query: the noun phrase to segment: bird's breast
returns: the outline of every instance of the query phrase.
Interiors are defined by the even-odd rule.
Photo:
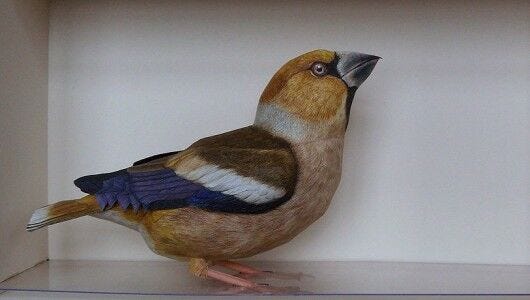
[[[296,221],[298,226],[305,228],[321,216],[322,216],[327,209],[340,181],[342,166],[343,138],[333,138],[310,143],[302,143],[298,145],[294,145],[293,149],[297,156],[299,168],[297,185],[293,196],[282,209],[297,211],[299,216]]]

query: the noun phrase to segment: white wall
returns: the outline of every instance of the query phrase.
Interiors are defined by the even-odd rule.
[[[47,183],[46,179],[47,169],[47,132],[46,127],[47,117],[48,65],[48,2],[39,0],[2,0],[0,4],[0,281],[47,258],[47,231],[42,231],[30,234],[25,231],[25,226],[33,209],[45,205],[47,200]]]
[[[187,3],[142,1],[59,1],[51,6],[49,122],[49,201],[81,196],[71,182],[80,175],[117,170],[146,155],[183,148],[200,137],[244,126],[252,122],[257,98],[273,73],[287,60],[303,52],[316,48],[360,51],[379,55],[384,58],[358,92],[354,103],[344,156],[343,180],[329,211],[321,220],[289,244],[257,257],[261,259],[288,260],[376,260],[530,264],[530,204],[529,109],[530,50],[529,35],[530,4],[526,1],[428,3],[360,2],[330,3],[326,1],[283,4],[252,2]],[[158,259],[147,249],[137,232],[88,217],[50,228],[50,257],[55,258],[90,259]]]

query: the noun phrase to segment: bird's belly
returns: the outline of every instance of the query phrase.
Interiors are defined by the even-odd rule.
[[[146,214],[139,230],[143,235],[148,245],[154,252],[167,257],[198,257],[213,260],[220,260],[241,258],[251,256],[286,243],[324,214],[337,187],[340,180],[340,175],[342,151],[342,144],[335,146],[334,151],[323,151],[329,149],[302,149],[309,158],[302,156],[298,159],[305,159],[301,165],[299,172],[299,179],[292,198],[274,210],[260,214],[238,214],[211,212],[191,207],[177,209],[153,211]]]

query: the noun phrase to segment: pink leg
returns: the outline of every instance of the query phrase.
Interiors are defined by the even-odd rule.
[[[206,275],[209,278],[211,278],[225,283],[234,285],[247,288],[254,288],[258,286],[257,284],[249,280],[241,278],[228,274],[218,271],[210,269],[208,269]]]
[[[292,280],[296,280],[300,281],[302,277],[306,276],[313,277],[309,275],[305,275],[301,273],[287,273],[279,272],[263,271],[252,267],[247,265],[232,261],[219,261],[214,264],[239,272],[243,277],[249,278],[250,277],[270,277],[280,279]]]
[[[263,273],[263,271],[254,268],[237,262],[231,261],[220,261],[215,263],[218,265],[244,274],[251,274],[251,275]]]
[[[221,272],[216,270],[208,269],[206,273],[206,277],[228,284],[233,285],[240,288],[236,291],[239,293],[245,293],[245,289],[253,290],[260,293],[271,294],[295,293],[300,291],[299,287],[276,287],[264,285],[257,284],[249,280]]]
[[[221,282],[239,287],[243,289],[249,289],[260,292],[267,293],[277,293],[286,289],[282,288],[275,288],[261,285],[254,282],[248,279],[232,275],[209,268],[209,263],[205,259],[199,258],[190,258],[189,263],[189,271],[194,275],[201,278],[208,278],[216,280]],[[236,267],[240,264],[235,263],[233,264],[229,264],[229,266]],[[250,267],[243,269],[247,271],[253,271]],[[245,265],[240,268],[242,270]]]

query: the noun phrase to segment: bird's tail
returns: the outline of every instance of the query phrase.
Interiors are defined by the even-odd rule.
[[[40,208],[34,211],[26,227],[26,231],[32,231],[57,223],[102,211],[97,203],[95,196],[91,195],[88,195],[79,199],[62,201]]]

